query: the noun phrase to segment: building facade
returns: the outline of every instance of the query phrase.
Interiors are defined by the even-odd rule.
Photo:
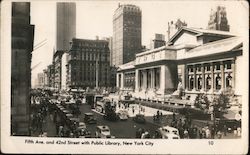
[[[58,2],[57,5],[57,13],[56,20],[57,18],[56,27],[56,48],[54,52],[53,59],[54,72],[53,87],[58,91],[62,89],[62,79],[64,80],[64,84],[63,88],[65,89],[65,81],[62,76],[62,67],[66,67],[62,65],[62,55],[70,49],[70,43],[73,37],[74,39],[76,35],[76,5],[75,3],[63,2]]]
[[[221,6],[217,6],[216,10],[211,10],[210,17],[208,24],[208,29],[214,30],[229,31],[230,29],[230,28],[228,24],[226,9],[225,7]]]
[[[55,68],[53,64],[52,64],[47,67],[48,72],[47,70],[48,76],[48,83],[49,87],[53,88],[52,87],[54,88],[55,86],[54,81],[55,69],[53,68]]]
[[[48,88],[49,87],[49,83],[48,70],[46,69],[43,70],[44,78],[44,88]]]
[[[61,88],[61,84],[62,72],[62,57],[64,53],[64,51],[58,50],[60,51],[55,51],[57,52],[53,55],[53,59],[54,73],[54,88],[58,90],[58,92]]]
[[[151,41],[150,45],[150,49],[153,49],[164,46],[165,44],[166,46],[165,36],[162,34],[155,34],[155,38],[152,40]]]
[[[26,136],[30,135],[29,127],[30,125],[30,100],[31,78],[31,61],[33,48],[34,34],[34,25],[30,25],[30,3],[26,2],[12,2],[12,17],[11,19],[12,23],[11,28],[11,65],[11,134],[14,135]]]
[[[110,54],[107,40],[96,40],[78,39],[74,38],[73,40],[72,38],[72,44],[71,48],[67,54],[67,87],[73,89],[85,89],[88,87],[92,88],[99,87],[109,87],[110,85]]]
[[[38,81],[37,86],[37,88],[44,88],[45,84],[45,77],[44,73],[38,73],[37,76]]]
[[[242,90],[240,90],[240,82],[236,81],[240,79],[241,67],[242,69],[241,62],[243,52],[242,49],[243,41],[241,37],[238,37],[228,32],[212,30],[189,28],[183,28],[175,34],[169,41],[167,45],[165,46],[137,54],[135,60],[129,63],[120,66],[117,75],[117,86],[121,88],[121,91],[126,91],[135,92],[134,95],[141,98],[152,99],[158,98],[167,95],[173,95],[179,85],[183,86],[184,93],[185,95],[183,99],[187,99],[193,102],[197,94],[204,93],[212,96],[220,93],[227,89],[232,89],[236,96],[240,97],[242,94]],[[130,82],[134,83],[134,85],[129,83]]]
[[[141,12],[140,8],[134,5],[120,5],[119,3],[119,5],[115,12],[113,16],[113,38],[112,61],[112,65],[118,66],[122,64],[126,63],[135,59],[135,54],[141,50]]]

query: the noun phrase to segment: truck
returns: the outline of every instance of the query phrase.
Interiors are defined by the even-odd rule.
[[[116,113],[116,106],[112,104],[110,100],[105,98],[106,99],[103,99],[99,101],[97,101],[96,108],[97,111],[104,114],[103,117],[103,118],[111,121],[115,121],[119,119],[118,115]]]
[[[91,108],[94,108],[94,94],[92,93],[86,93],[86,97],[85,95],[86,100],[86,104],[92,105],[91,106]]]
[[[119,102],[127,106],[129,106],[131,104],[135,104],[135,102],[134,97],[133,99],[131,95],[124,95],[126,96],[122,96],[119,100]]]

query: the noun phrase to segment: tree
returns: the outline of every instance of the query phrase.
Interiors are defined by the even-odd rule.
[[[226,90],[224,91],[216,97],[214,97],[213,102],[212,101],[214,108],[214,112],[215,116],[219,116],[219,117],[223,115],[225,113],[226,113],[228,108],[230,108],[230,102],[233,95],[233,92],[230,90]]]
[[[210,105],[210,101],[208,99],[206,94],[198,94],[195,99],[194,104],[195,107],[200,109],[206,112],[208,111]]]

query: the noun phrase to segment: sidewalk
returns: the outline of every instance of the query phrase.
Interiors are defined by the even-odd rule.
[[[153,108],[144,106],[141,106],[137,104],[131,104],[128,106],[130,107],[125,110],[128,110],[129,117],[134,117],[135,115],[141,113],[139,114],[144,114],[145,117],[150,116],[152,117],[157,114],[157,111],[159,110],[159,112],[162,112],[162,115],[172,115],[172,112],[167,111],[163,110],[161,110]],[[125,109],[125,106],[122,103],[120,109],[117,105],[116,108],[116,112],[117,112],[122,109]],[[143,108],[144,110],[144,112],[142,111],[139,112],[139,107]],[[134,107],[134,114],[133,112],[132,107]]]
[[[56,132],[56,128],[55,123],[51,119],[49,115],[50,114],[48,114],[45,119],[45,122],[43,122],[42,129],[43,133],[46,133],[47,135],[47,137],[56,137],[57,133]],[[39,135],[39,129],[34,132],[32,134],[33,137],[38,137]]]

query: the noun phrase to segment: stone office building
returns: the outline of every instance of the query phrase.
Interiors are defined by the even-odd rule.
[[[112,65],[118,66],[126,63],[131,61],[135,59],[135,54],[141,50],[141,11],[139,7],[134,5],[129,4],[125,5],[120,5],[119,3],[119,5],[115,12],[113,16],[113,41],[112,58],[111,56],[112,61]]]
[[[177,88],[178,84],[181,84],[184,89],[185,94],[190,100],[194,100],[196,95],[200,93],[205,93],[209,95],[219,94],[220,93],[227,88],[232,88],[237,96],[241,97],[242,93],[240,87],[240,74],[242,71],[241,59],[243,54],[242,47],[243,43],[242,38],[234,35],[228,32],[221,31],[190,28],[184,27],[179,31],[169,40],[168,45],[137,54],[135,60],[129,63],[120,66],[117,75],[117,86],[121,88],[121,91],[127,91],[134,92],[135,97],[148,98],[153,99],[167,95],[171,95]],[[134,85],[127,84],[131,81],[132,78]]]
[[[73,38],[72,41],[71,48],[67,54],[67,87],[73,89],[85,89],[88,87],[92,88],[99,87],[109,87],[110,85],[110,53],[108,43],[110,43],[106,40],[95,40],[79,39]]]
[[[34,25],[30,25],[30,3],[26,2],[12,2],[12,14],[11,23],[12,21],[11,30],[11,134],[13,135],[26,136],[30,135],[29,127],[30,125],[30,100],[31,78],[31,61],[33,48],[34,34]]]
[[[58,52],[57,50],[53,56],[53,60],[54,72],[54,84],[53,84],[55,89],[59,91],[61,89],[62,69],[62,57],[64,53],[64,51],[60,50]]]

